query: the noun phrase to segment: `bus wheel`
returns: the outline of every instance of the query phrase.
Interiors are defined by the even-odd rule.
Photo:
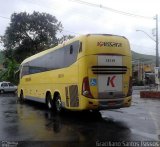
[[[62,104],[61,100],[60,95],[57,95],[55,98],[55,111],[57,112],[61,112],[62,110]]]
[[[91,111],[94,113],[101,113],[99,112],[100,110],[99,109],[95,109]]]
[[[53,107],[52,101],[51,94],[48,94],[47,97],[46,101],[47,107],[48,109],[52,109],[53,108],[52,105]]]

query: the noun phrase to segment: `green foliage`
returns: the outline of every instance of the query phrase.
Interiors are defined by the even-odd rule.
[[[6,68],[1,71],[0,74],[0,81],[9,81],[16,84],[18,83],[18,79],[15,75],[15,73],[18,69],[19,64],[17,64],[17,62],[13,59],[6,59],[5,63],[4,63],[6,67]]]
[[[0,64],[3,64],[4,58],[4,56],[3,51],[0,51]]]
[[[5,57],[12,59],[14,58],[18,63],[22,62],[26,57],[30,56],[48,48],[52,46],[54,46],[58,44],[58,40],[56,36],[57,33],[62,30],[62,24],[56,18],[56,17],[46,13],[33,12],[33,14],[29,14],[25,12],[20,12],[22,13],[13,13],[11,17],[11,22],[9,27],[7,27],[5,34],[3,38],[3,41],[5,49]]]
[[[59,39],[58,40],[59,43],[63,43],[63,42],[73,38],[76,36],[68,35],[62,35],[64,36]]]
[[[151,55],[140,54],[133,51],[132,52],[132,60],[135,61],[139,61],[147,64],[151,64],[151,63],[155,64],[155,56]]]

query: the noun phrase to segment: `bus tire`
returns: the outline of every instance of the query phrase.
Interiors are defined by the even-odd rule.
[[[98,109],[93,109],[92,112],[95,113],[101,113],[99,111],[101,110]]]
[[[47,93],[46,100],[46,104],[48,109],[53,109],[53,103],[52,98],[50,92],[48,95]]]
[[[55,108],[54,106],[56,112],[58,112],[58,113],[62,111],[62,104],[60,95],[59,94],[55,97],[54,104]]]

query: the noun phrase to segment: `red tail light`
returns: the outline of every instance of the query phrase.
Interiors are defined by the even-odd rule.
[[[82,95],[89,98],[93,98],[93,97],[90,90],[89,82],[88,77],[86,77],[83,79],[82,88]]]
[[[132,77],[130,77],[129,82],[129,87],[128,91],[127,96],[131,96],[132,94]]]

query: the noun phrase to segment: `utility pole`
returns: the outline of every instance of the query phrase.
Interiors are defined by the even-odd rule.
[[[157,14],[155,18],[156,22],[156,67],[159,67],[159,57],[158,44],[159,44],[158,37],[158,16]]]

